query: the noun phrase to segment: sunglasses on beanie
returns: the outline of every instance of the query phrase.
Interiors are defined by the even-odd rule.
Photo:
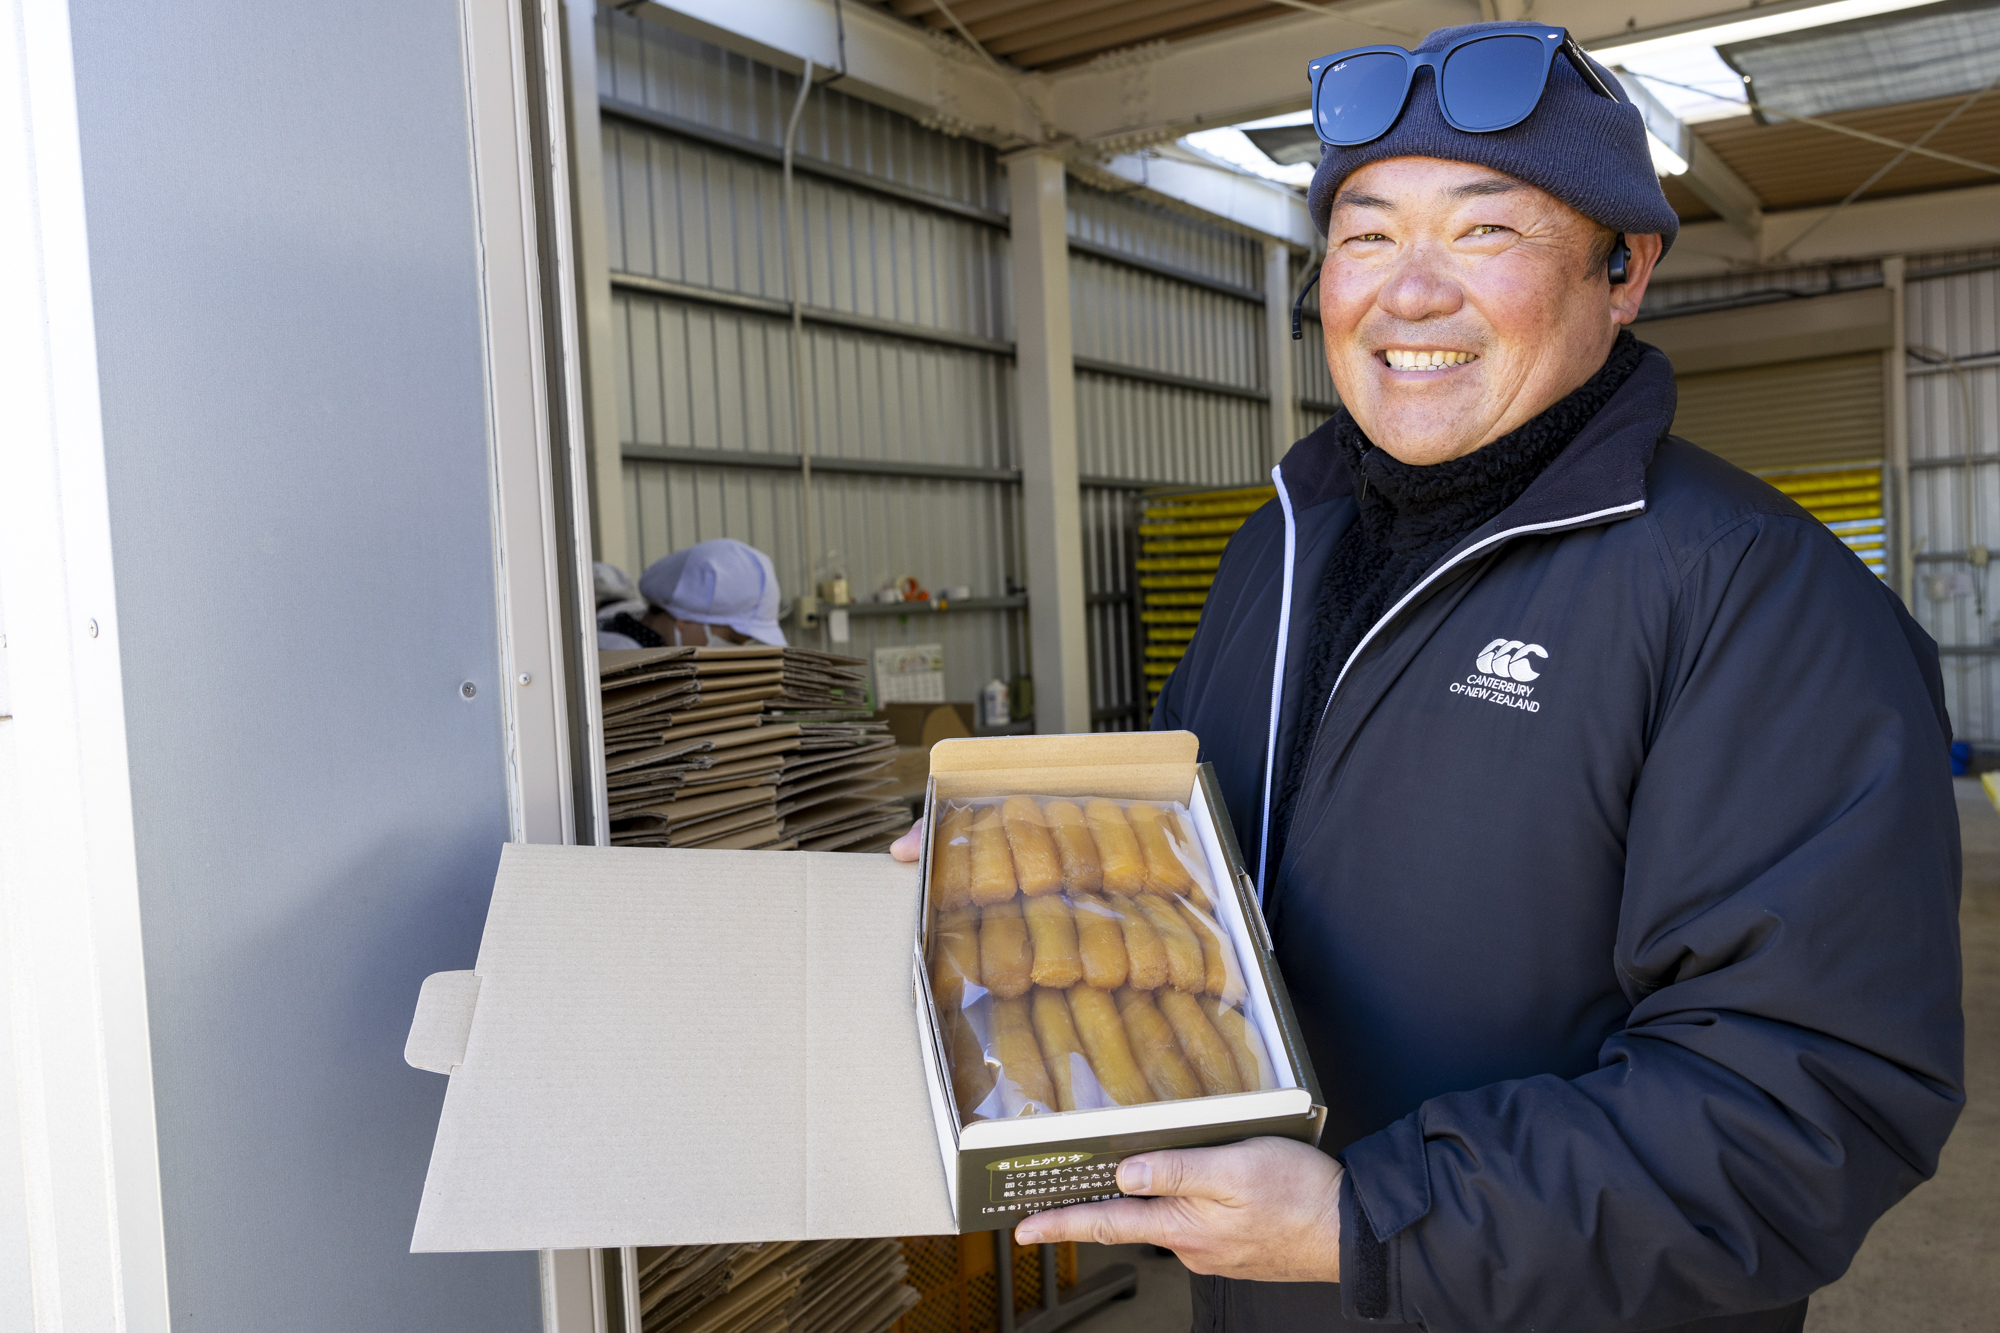
[[[1313,123],[1319,139],[1330,146],[1354,148],[1388,133],[1406,105],[1415,71],[1427,67],[1432,70],[1440,109],[1447,123],[1464,133],[1490,133],[1510,128],[1526,119],[1541,99],[1556,53],[1563,54],[1590,88],[1613,101],[1619,100],[1564,28],[1522,23],[1485,28],[1435,52],[1415,53],[1393,45],[1354,48],[1313,61],[1309,66]]]

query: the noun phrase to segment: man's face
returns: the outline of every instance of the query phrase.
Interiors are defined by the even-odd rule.
[[[1370,440],[1404,463],[1424,466],[1466,455],[1527,422],[1586,381],[1603,364],[1619,326],[1633,319],[1661,247],[1659,236],[1630,236],[1629,281],[1611,286],[1601,263],[1607,232],[1552,195],[1486,167],[1429,158],[1395,158],[1370,164],[1342,182],[1331,217],[1320,299],[1328,365],[1342,401]]]

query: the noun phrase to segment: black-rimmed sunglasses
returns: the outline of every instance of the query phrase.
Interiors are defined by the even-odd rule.
[[[1395,45],[1353,48],[1310,63],[1313,123],[1319,138],[1328,145],[1353,148],[1386,134],[1403,111],[1416,70],[1431,67],[1441,112],[1448,123],[1464,133],[1488,133],[1508,129],[1526,119],[1542,97],[1556,53],[1562,53],[1591,88],[1613,101],[1619,100],[1565,29],[1538,24],[1524,23],[1489,26],[1436,52],[1414,53]]]

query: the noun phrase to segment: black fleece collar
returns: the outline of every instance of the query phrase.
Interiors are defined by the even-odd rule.
[[[1644,504],[1645,474],[1658,444],[1671,427],[1677,399],[1672,367],[1664,353],[1642,342],[1640,362],[1616,393],[1518,499],[1488,526],[1496,529],[1557,523],[1598,514],[1621,517],[1607,512]],[[1355,494],[1355,476],[1336,440],[1338,414],[1293,445],[1279,466],[1293,510],[1297,511]]]

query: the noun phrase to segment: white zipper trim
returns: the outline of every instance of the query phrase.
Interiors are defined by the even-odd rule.
[[[1644,499],[1634,502],[1546,523],[1526,525],[1498,532],[1463,550],[1421,580],[1390,608],[1365,634],[1344,664],[1328,696],[1319,723],[1323,726],[1333,698],[1355,660],[1380,630],[1420,593],[1447,572],[1479,552],[1507,539],[1524,534],[1542,532],[1583,525],[1592,521],[1645,509]]]
[[[1270,701],[1266,765],[1264,778],[1259,859],[1256,888],[1259,905],[1263,904],[1265,873],[1269,847],[1271,794],[1276,746],[1282,700],[1282,684],[1288,645],[1289,622],[1292,603],[1296,536],[1294,512],[1279,467],[1274,465],[1271,473],[1285,520],[1285,543],[1280,613]]]

